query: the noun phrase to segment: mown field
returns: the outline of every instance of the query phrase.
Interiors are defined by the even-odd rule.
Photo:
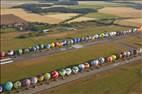
[[[74,81],[61,86],[56,87],[52,89],[46,90],[42,92],[39,93],[42,94],[141,94],[142,92],[142,60],[138,60],[140,61],[136,61],[135,64],[132,64],[121,66],[115,69],[108,71],[100,73],[87,77],[83,78],[79,80]]]
[[[19,62],[11,63],[12,64],[1,65],[1,81],[4,82],[8,80],[12,80],[12,81],[24,78],[24,77],[28,77],[36,75],[40,73],[52,71],[55,69],[59,69],[67,66],[75,64],[79,64],[94,58],[96,58],[100,56],[106,56],[111,54],[115,52],[117,52],[123,49],[124,51],[125,47],[121,47],[119,44],[111,43],[103,43],[105,44],[100,44],[84,48],[78,49],[71,51],[62,52],[58,53],[49,56],[45,56],[39,57],[41,56],[34,58],[30,59]]]

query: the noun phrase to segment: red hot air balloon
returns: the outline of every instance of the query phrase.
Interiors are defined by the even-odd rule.
[[[59,73],[57,71],[53,71],[52,73],[51,71],[51,75],[52,79],[57,79],[59,77]]]

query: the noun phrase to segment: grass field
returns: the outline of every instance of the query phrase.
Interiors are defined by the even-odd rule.
[[[20,62],[14,63],[3,65],[1,65],[1,81],[4,82],[8,80],[13,80],[11,81],[17,80],[22,78],[27,77],[38,74],[39,73],[53,71],[51,70],[57,69],[71,65],[75,64],[79,64],[91,59],[96,58],[100,56],[104,56],[109,55],[113,53],[121,50],[122,48],[119,44],[109,43],[103,43],[105,44],[100,44],[89,47],[83,48],[76,50],[65,52],[63,52],[48,56],[44,56],[31,59],[22,61]],[[124,46],[123,49],[125,49]]]
[[[142,90],[142,63],[137,63],[135,62],[141,62],[142,62],[142,60],[141,60],[134,62],[136,63],[137,64],[131,64],[123,66],[121,66],[115,69],[108,71],[104,72],[91,76],[74,81],[70,83],[66,84],[65,85],[54,88],[47,91],[42,92],[39,94],[141,94]]]
[[[15,38],[18,36],[22,34],[28,33],[26,32],[21,32],[5,33],[1,34],[1,50],[6,51],[12,49],[27,47],[31,46],[35,44],[44,43],[46,43],[54,41],[58,39],[62,39],[70,37],[79,37],[83,36],[90,35],[101,32],[110,31],[115,31],[124,30],[128,29],[124,27],[112,26],[114,25],[109,26],[105,27],[107,26],[99,26],[101,27],[95,26],[94,24],[92,25],[85,25],[85,28],[83,25],[82,28],[80,30],[67,32],[60,32],[48,34],[44,36],[35,37],[23,39],[21,39]]]

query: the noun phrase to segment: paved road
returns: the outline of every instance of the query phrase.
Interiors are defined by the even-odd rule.
[[[141,60],[142,58],[142,56],[137,56],[139,57],[135,57],[135,58],[123,61],[121,61],[108,65],[104,66],[99,69],[91,70],[88,72],[84,71],[86,72],[75,74],[77,75],[70,75],[69,77],[65,77],[64,81],[63,79],[59,79],[56,81],[49,82],[51,83],[49,85],[45,84],[38,86],[35,88],[31,88],[27,90],[22,91],[19,93],[10,93],[13,94],[38,94],[42,91],[47,90],[51,88],[52,88],[65,84],[78,79],[88,76],[93,75],[97,73],[105,71],[110,70],[119,66],[120,66],[130,63],[136,63],[133,61]],[[138,62],[141,63],[142,63],[142,62]]]
[[[58,52],[69,51],[77,49],[78,48],[75,48],[71,46],[71,47],[57,48],[46,51],[47,50],[43,50],[40,52],[27,54],[20,56],[18,56],[12,60],[14,60],[14,64],[16,62],[19,62],[23,60],[26,60],[38,57],[46,56],[58,53]],[[101,39],[93,41],[86,42],[79,44],[82,45],[84,47],[92,46],[97,44],[101,44],[107,42],[113,42],[120,43],[118,42],[124,38],[124,37],[131,36],[138,36],[142,35],[142,33],[134,33],[136,34],[131,34],[123,36],[112,37],[112,38]],[[124,45],[126,44],[121,44]]]

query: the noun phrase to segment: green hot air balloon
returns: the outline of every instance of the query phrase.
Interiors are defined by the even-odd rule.
[[[17,89],[21,87],[21,82],[20,81],[16,81],[14,84],[14,88]]]
[[[59,72],[59,73],[63,78],[66,74],[66,70],[65,69],[61,69]]]
[[[51,74],[49,73],[45,73],[44,75],[44,79],[47,80],[49,80],[51,78]]]

